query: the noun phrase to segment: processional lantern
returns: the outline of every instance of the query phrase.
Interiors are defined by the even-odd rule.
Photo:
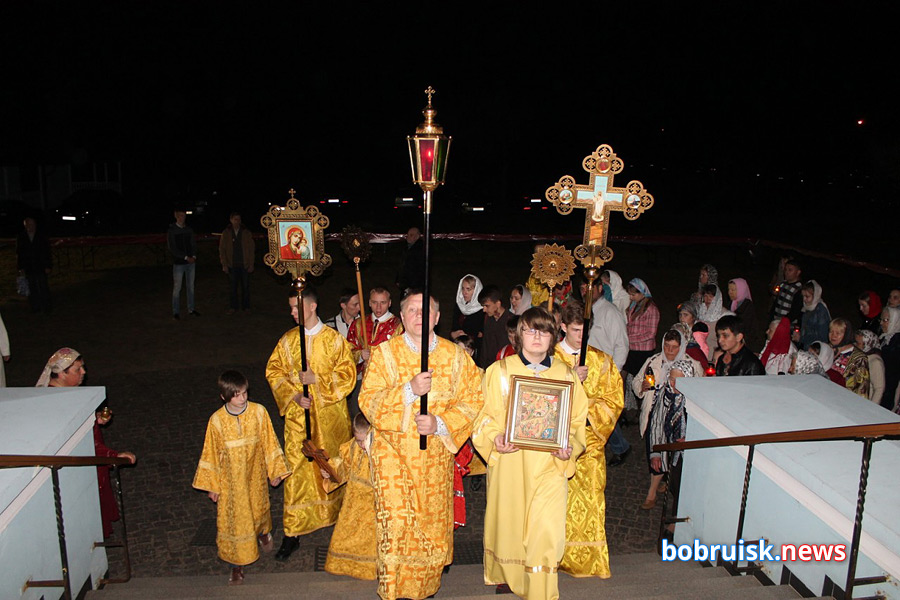
[[[423,372],[428,371],[428,338],[430,319],[430,221],[432,205],[432,194],[444,181],[451,138],[444,135],[442,127],[433,121],[437,111],[432,106],[432,98],[435,91],[430,85],[425,91],[428,101],[423,113],[425,121],[417,127],[415,135],[407,137],[413,182],[424,191],[424,225],[423,229],[425,266],[422,308],[422,337],[420,341],[421,355],[421,368]],[[427,393],[420,398],[420,414],[427,414]],[[425,450],[427,446],[427,437],[423,435],[420,439],[420,449]]]
[[[588,184],[577,184],[574,177],[565,174],[556,184],[546,189],[545,198],[554,205],[560,214],[567,215],[577,208],[586,210],[584,233],[582,244],[575,249],[574,254],[584,267],[584,273],[589,282],[584,315],[586,330],[590,322],[593,286],[600,274],[601,267],[613,258],[613,250],[607,246],[610,213],[614,211],[623,212],[626,219],[635,220],[654,205],[654,199],[639,180],[632,180],[623,188],[614,187],[613,181],[615,176],[623,171],[624,163],[608,144],[602,144],[582,160],[582,168],[590,174]],[[585,334],[582,344],[581,361],[585,356],[588,336]]]
[[[296,191],[292,188],[285,206],[273,205],[259,221],[268,233],[269,252],[264,256],[264,263],[278,275],[291,274],[293,278],[291,286],[298,292],[299,330],[301,355],[301,371],[306,371],[308,366],[303,313],[302,293],[306,286],[306,274],[319,275],[332,263],[332,258],[324,250],[324,231],[330,224],[329,218],[321,213],[316,206],[303,207],[295,196]],[[303,444],[303,452],[309,460],[323,461],[324,451],[315,447],[311,441],[311,417],[309,409],[304,409],[306,439]],[[303,384],[303,394],[308,397],[308,386]]]

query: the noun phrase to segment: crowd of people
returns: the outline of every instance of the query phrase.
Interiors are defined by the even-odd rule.
[[[226,371],[217,380],[222,407],[211,416],[194,482],[217,506],[218,556],[231,567],[230,585],[243,583],[245,567],[275,548],[267,485],[284,489],[283,537],[274,558],[285,562],[300,545],[299,537],[335,524],[325,566],[328,572],[376,581],[382,599],[431,597],[453,557],[453,530],[466,523],[464,476],[488,473],[484,534],[484,582],[525,598],[558,598],[557,572],[606,578],[610,576],[605,530],[605,470],[624,462],[632,451],[621,430],[630,411],[644,441],[650,483],[642,509],[652,510],[662,493],[679,494],[681,453],[655,452],[653,446],[684,440],[688,415],[678,381],[683,377],[817,375],[896,412],[900,389],[900,290],[891,290],[884,302],[874,290],[858,294],[859,318],[832,317],[816,280],[804,280],[798,260],[783,259],[769,289],[755,296],[771,303],[765,322],[746,278],[720,279],[716,267],[704,264],[677,306],[658,307],[647,281],[608,270],[594,283],[576,277],[550,291],[533,277],[506,292],[470,273],[459,280],[446,339],[435,334],[442,307],[413,288],[404,290],[395,316],[393,287],[377,286],[369,290],[365,319],[359,318],[362,299],[352,288],[341,293],[337,313],[323,322],[316,290],[291,291],[287,305],[297,326],[280,337],[268,361],[265,374],[284,424],[283,450],[266,409],[248,399],[248,379],[237,371]],[[254,262],[251,242],[236,212],[220,246],[221,263],[231,278],[231,311],[249,307],[248,275]],[[177,319],[181,279],[188,281],[188,314],[195,313],[192,296],[193,242],[177,212],[169,244],[175,248],[173,311]],[[85,372],[83,357],[68,347],[51,356],[37,386],[80,386]],[[110,494],[108,469],[98,469],[105,536],[118,515]],[[98,455],[137,458],[105,447],[101,430],[111,415],[99,410],[94,434]],[[417,278],[416,231],[409,231],[403,281]],[[519,418],[537,426],[534,440],[515,427]],[[539,382],[561,386],[569,395],[556,396]],[[422,345],[427,344],[428,370],[421,369]],[[429,322],[423,322],[423,302],[430,301]]]

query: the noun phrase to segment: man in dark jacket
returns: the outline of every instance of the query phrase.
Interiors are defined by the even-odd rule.
[[[180,318],[180,299],[182,280],[186,280],[187,294],[187,306],[189,314],[199,317],[199,313],[195,310],[194,297],[195,268],[197,248],[193,230],[186,223],[186,211],[182,208],[176,208],[174,212],[176,222],[169,226],[167,234],[167,243],[168,249],[173,258],[173,291],[172,302],[173,318],[177,320]]]
[[[47,276],[52,270],[52,259],[51,250],[48,238],[41,232],[37,231],[37,224],[35,219],[31,217],[26,217],[23,222],[25,230],[18,235],[16,245],[17,261],[19,274],[27,276],[29,287],[29,302],[33,312],[43,311],[49,313],[51,309],[51,302],[49,286]]]
[[[404,251],[401,261],[401,265],[395,282],[401,291],[401,297],[403,291],[409,288],[420,289],[424,288],[425,280],[425,267],[424,244],[420,230],[416,227],[411,227],[406,234],[407,246]]]
[[[254,270],[254,260],[255,250],[253,237],[250,231],[242,225],[242,219],[240,213],[234,212],[229,216],[230,224],[222,233],[219,245],[219,251],[220,261],[224,272],[229,275],[230,283],[230,307],[227,314],[232,314],[240,308],[247,311],[250,307],[250,280],[249,276]],[[238,291],[240,287],[241,303],[239,308],[238,299]]]
[[[719,319],[716,325],[716,333],[719,346],[724,352],[719,358],[716,364],[716,376],[734,376],[765,375],[764,367],[758,357],[745,346],[742,321],[737,317],[732,315],[726,315]]]

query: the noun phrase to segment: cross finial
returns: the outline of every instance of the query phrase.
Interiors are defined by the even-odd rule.
[[[291,199],[293,199],[295,198],[296,190],[292,188],[289,191],[289,193],[291,197]]]
[[[436,93],[434,89],[430,86],[423,92],[428,96],[428,104],[430,107],[431,103],[431,100],[432,96]]]

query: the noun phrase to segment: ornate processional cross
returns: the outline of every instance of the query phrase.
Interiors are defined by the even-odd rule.
[[[613,178],[624,169],[623,162],[609,145],[602,144],[590,155],[583,159],[582,166],[590,175],[588,185],[577,185],[575,178],[568,175],[564,176],[546,191],[545,196],[556,208],[560,214],[567,215],[577,208],[586,210],[583,243],[575,249],[575,257],[587,267],[599,267],[613,258],[613,251],[607,245],[609,219],[611,211],[621,211],[627,219],[634,220],[654,205],[654,197],[647,192],[640,181],[632,180],[623,188],[614,187]]]

